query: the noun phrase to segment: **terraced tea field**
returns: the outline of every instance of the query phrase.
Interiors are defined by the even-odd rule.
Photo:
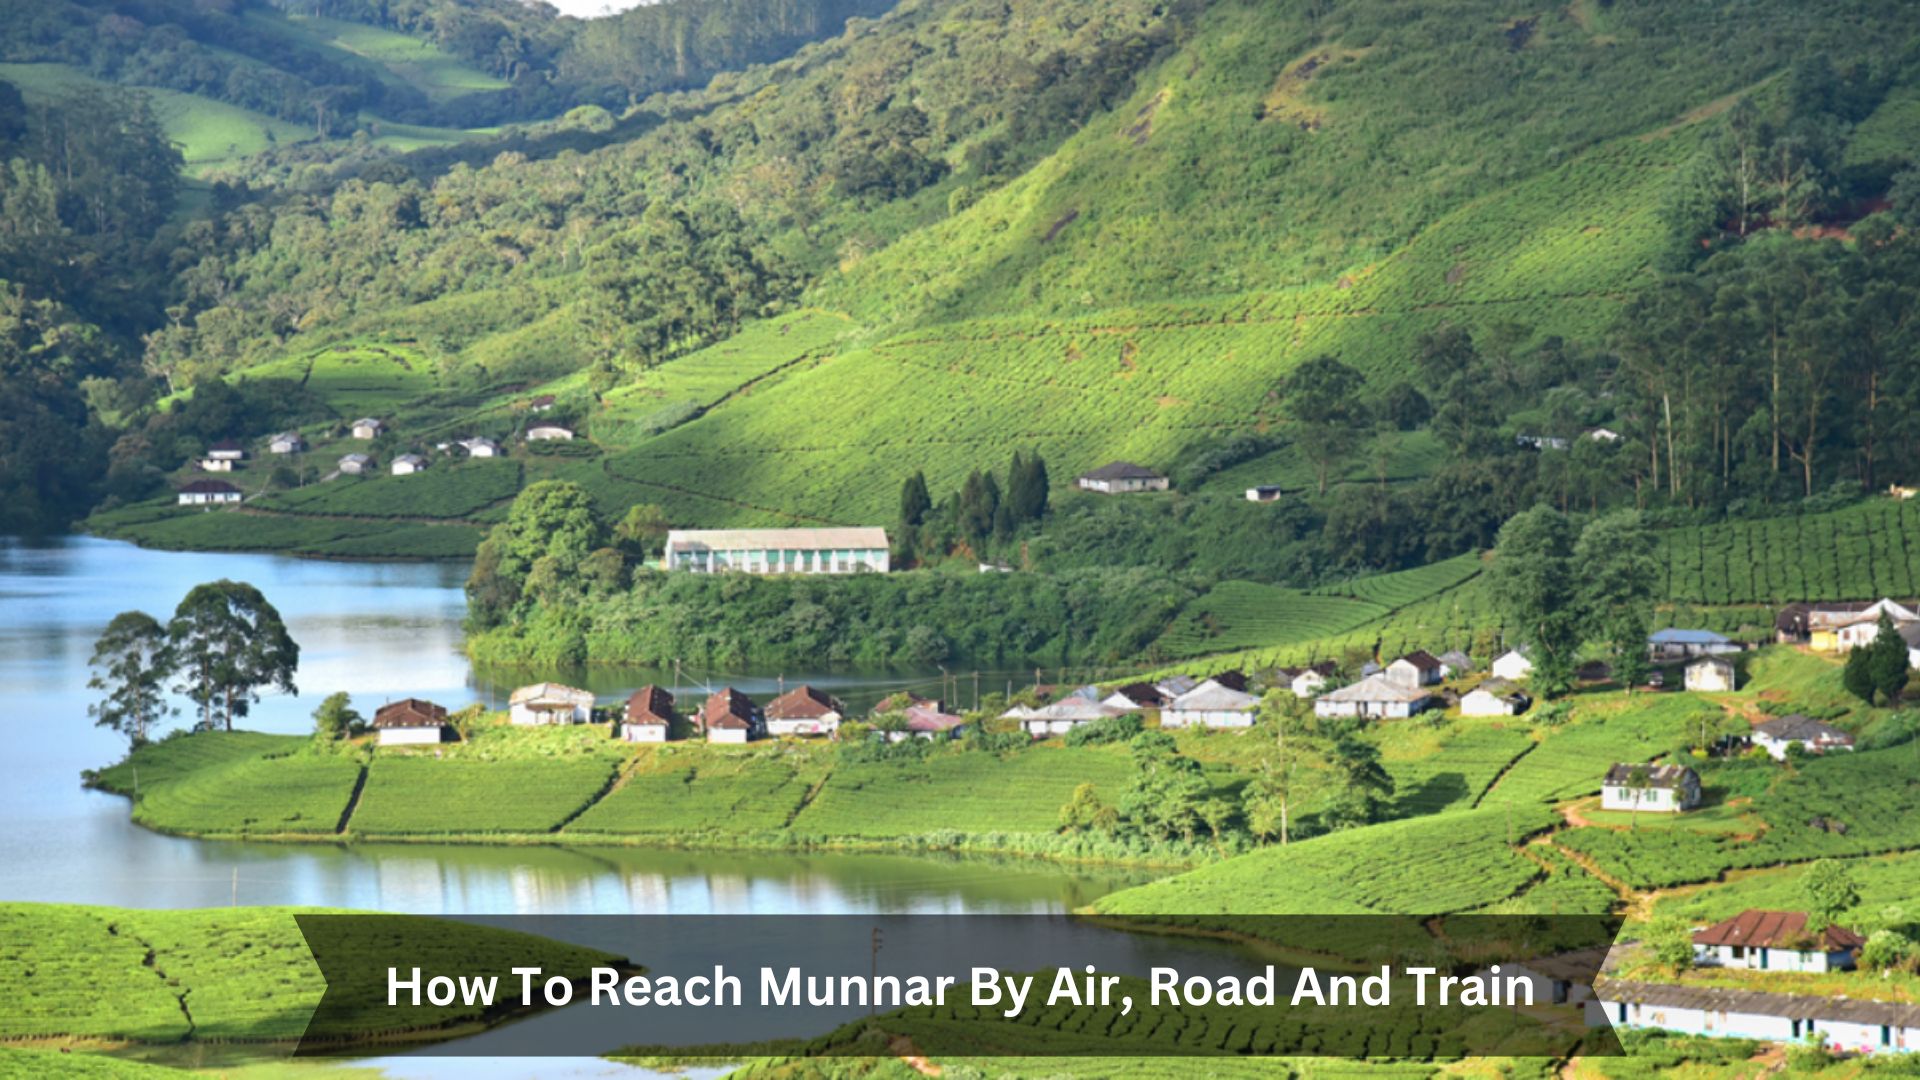
[[[1107,800],[1118,799],[1133,771],[1123,747],[1069,748],[1048,746],[1004,757],[986,753],[945,754],[925,762],[885,762],[836,766],[825,786],[792,823],[794,833],[815,837],[876,837],[921,835],[947,831],[986,833],[1039,833],[1057,830],[1060,810],[1080,783],[1092,782]]]
[[[338,827],[361,769],[357,760],[347,756],[309,753],[282,757],[256,758],[198,771],[176,781],[152,784],[133,810],[135,821],[160,830],[202,834],[223,834],[334,833]]]
[[[1224,581],[1189,603],[1154,645],[1161,654],[1174,659],[1244,648],[1324,638],[1337,635],[1386,614],[1387,608],[1365,601],[1307,594],[1292,589],[1246,581]]]
[[[600,795],[614,779],[614,763],[606,758],[584,757],[543,760],[515,759],[490,761],[381,754],[370,765],[367,783],[348,827],[355,835],[428,835],[551,832]]]
[[[1671,599],[1718,605],[1915,596],[1920,584],[1920,503],[1879,498],[1823,514],[1728,522],[1673,530],[1661,535],[1658,556],[1664,570],[1664,594]]]
[[[674,747],[646,749],[640,766],[616,788],[567,827],[566,833],[670,834],[684,836],[707,832],[744,833],[782,829],[824,770],[823,764],[778,753],[720,753]]]
[[[366,517],[422,517],[460,520],[514,496],[521,486],[521,463],[500,458],[437,463],[423,473],[406,476],[379,475],[363,477],[342,476],[327,482],[259,497],[252,505],[281,513]]]

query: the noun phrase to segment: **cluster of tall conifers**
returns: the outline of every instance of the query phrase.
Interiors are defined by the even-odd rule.
[[[949,554],[964,546],[976,556],[986,556],[998,545],[1012,540],[1023,527],[1043,520],[1049,509],[1049,474],[1044,460],[1037,450],[1024,454],[1016,449],[1009,463],[1004,488],[992,471],[972,470],[957,491],[936,505],[932,498],[923,472],[917,471],[903,482],[898,517],[893,535],[895,561],[903,567]]]
[[[231,728],[236,717],[245,717],[263,687],[297,694],[293,680],[301,652],[276,608],[251,584],[223,579],[193,587],[165,625],[144,611],[124,611],[113,618],[96,643],[91,659],[93,674],[88,685],[103,695],[88,710],[98,724],[125,734],[137,746],[176,711],[167,696],[170,689],[186,696],[198,709],[198,729]]]

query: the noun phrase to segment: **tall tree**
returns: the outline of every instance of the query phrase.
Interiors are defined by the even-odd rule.
[[[1581,608],[1589,614],[1594,632],[1587,635],[1608,641],[1613,669],[1617,678],[1629,689],[1644,682],[1649,672],[1647,649],[1648,613],[1653,603],[1658,571],[1654,556],[1654,539],[1637,512],[1628,510],[1595,519],[1583,528],[1575,547],[1574,561],[1580,572]]]
[[[244,717],[264,686],[289,694],[298,694],[293,680],[299,661],[299,645],[292,639],[278,611],[250,584],[223,579],[194,587],[181,602],[168,626],[169,647],[178,659],[176,670],[185,680],[178,689],[199,707],[201,728],[212,728],[217,720],[230,732],[235,717]]]
[[[1326,493],[1331,468],[1353,450],[1359,439],[1362,409],[1359,396],[1366,382],[1360,372],[1329,355],[1320,355],[1299,366],[1281,382],[1278,391],[1283,410],[1300,432],[1297,442],[1315,466],[1319,493]]]
[[[1530,679],[1545,697],[1557,696],[1570,688],[1587,621],[1580,569],[1576,561],[1576,536],[1567,516],[1544,505],[1516,515],[1501,529],[1494,559],[1488,571],[1489,587],[1510,634],[1518,636],[1516,643],[1529,645],[1534,666]]]
[[[166,629],[153,617],[142,611],[129,611],[115,615],[96,642],[90,662],[93,673],[87,686],[103,692],[104,698],[88,707],[98,726],[104,726],[126,735],[134,747],[146,742],[154,725],[174,712],[165,697],[165,683],[174,666]]]

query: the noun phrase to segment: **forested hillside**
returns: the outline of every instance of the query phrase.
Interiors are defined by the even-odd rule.
[[[1911,377],[1920,79],[1910,32],[1896,5],[1586,3],[1523,17],[1477,0],[1413,8],[1372,0],[1337,3],[911,0],[833,33],[852,8],[764,7],[766,49],[794,56],[651,97],[760,54],[701,52],[734,7],[688,1],[578,25],[500,5],[433,0],[373,6],[343,0],[235,10],[240,21],[328,19],[428,42],[489,79],[619,88],[635,107],[589,108],[485,142],[405,150],[375,137],[322,154],[281,147],[255,158],[167,236],[165,315],[144,327],[143,372],[116,415],[122,502],[152,491],[189,451],[171,414],[221,376],[277,404],[232,410],[227,437],[348,418],[323,356],[393,358],[395,450],[472,432],[512,434],[516,402],[553,392],[590,442],[562,460],[527,459],[523,475],[584,483],[610,521],[634,503],[657,504],[672,523],[893,522],[901,483],[918,470],[938,500],[1021,447],[1044,454],[1057,488],[1080,470],[1123,456],[1175,474],[1177,495],[1105,507],[1060,497],[1047,520],[992,536],[943,533],[934,540],[1060,568],[1162,559],[1141,537],[1180,534],[1176,564],[1296,585],[1484,548],[1507,516],[1541,498],[1572,509],[1634,504],[1689,523],[1774,513],[1907,479],[1919,440]],[[779,314],[804,311],[833,332],[788,348]],[[1281,485],[1284,506],[1245,505],[1239,487]],[[504,511],[496,503],[445,520],[484,525]]]

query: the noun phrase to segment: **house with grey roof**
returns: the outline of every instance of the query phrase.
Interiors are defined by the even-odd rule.
[[[1080,489],[1105,494],[1112,494],[1169,490],[1170,482],[1167,477],[1143,466],[1124,461],[1115,461],[1079,476],[1076,483]]]
[[[1849,751],[1855,748],[1855,739],[1850,733],[1826,723],[1801,714],[1792,715],[1771,719],[1754,727],[1751,738],[1754,745],[1763,749],[1776,760],[1784,761],[1790,746],[1798,745],[1805,751],[1818,754],[1833,751]]]
[[[1380,674],[1374,674],[1348,686],[1320,695],[1315,701],[1315,714],[1322,717],[1407,718],[1431,706],[1434,701],[1433,695],[1424,688],[1403,686]]]
[[[1162,728],[1198,727],[1219,728],[1249,728],[1255,722],[1259,697],[1242,690],[1234,688],[1214,679],[1208,679],[1189,691],[1176,697],[1161,713]]]
[[[1832,1051],[1866,1055],[1920,1050],[1920,1005],[1817,994],[1790,994],[1709,986],[1608,980],[1596,987],[1596,1000],[1588,1004],[1589,1023],[1604,1022],[1616,1028],[1655,1028],[1688,1035],[1746,1039],[1783,1043],[1799,1043],[1817,1033]]]
[[[1698,629],[1664,628],[1650,635],[1648,639],[1649,656],[1656,661],[1693,659],[1699,657],[1740,651],[1740,646],[1722,635],[1708,630]]]

